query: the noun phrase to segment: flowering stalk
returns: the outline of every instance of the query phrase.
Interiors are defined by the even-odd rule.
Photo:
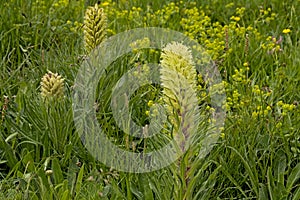
[[[182,107],[186,105],[189,101],[198,101],[192,98],[188,99],[185,95],[188,94],[187,91],[183,92],[181,91],[189,89],[191,93],[196,94],[196,77],[197,75],[193,60],[192,55],[189,49],[184,44],[173,42],[166,45],[166,46],[163,50],[161,57],[161,68],[160,72],[161,76],[161,80],[164,87],[163,92],[164,96],[163,99],[166,105],[169,120],[172,125],[175,132],[179,131],[179,127],[182,120],[182,117],[185,113]]]
[[[51,71],[47,71],[49,72],[47,73],[42,77],[40,85],[41,85],[41,96],[45,99],[54,98],[58,99],[63,97],[64,95],[64,80],[61,76],[56,73],[52,73]]]
[[[104,41],[106,37],[107,19],[106,15],[104,12],[103,8],[99,8],[97,3],[94,5],[96,6],[87,8],[86,13],[85,11],[84,28],[84,34],[85,48],[88,53],[92,51],[94,49]]]
[[[185,156],[178,160],[178,167],[181,173],[173,175],[179,177],[181,184],[177,186],[176,199],[185,199],[185,197],[190,180],[188,173],[191,167],[189,161],[193,152],[188,151],[191,144],[192,136],[196,133],[198,125],[197,121],[198,119],[198,101],[196,93],[197,84],[196,79],[197,75],[191,52],[188,47],[180,43],[173,42],[166,45],[166,47],[162,50],[161,61],[161,67],[160,71],[163,88],[163,98],[166,108],[167,115],[172,127],[172,133],[180,150],[185,153]]]

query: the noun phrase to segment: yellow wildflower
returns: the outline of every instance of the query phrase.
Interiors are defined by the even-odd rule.
[[[282,33],[287,34],[291,32],[291,30],[289,29],[284,29],[282,32]]]

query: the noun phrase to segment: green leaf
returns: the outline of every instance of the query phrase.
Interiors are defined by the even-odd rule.
[[[45,172],[48,168],[48,165],[51,159],[51,157],[49,157],[45,160],[44,165],[44,170]]]
[[[67,177],[68,182],[70,189],[70,191],[73,198],[75,195],[76,178],[77,174],[79,171],[79,169],[77,165],[76,166],[76,162],[79,160],[75,157],[73,157],[71,161],[70,159],[70,163],[68,168]]]
[[[70,193],[69,190],[65,190],[62,196],[61,195],[61,200],[67,200],[71,199]]]
[[[54,179],[55,184],[58,184],[63,182],[64,178],[63,179],[63,175],[60,165],[59,160],[56,158],[55,157],[52,161],[52,167]]]
[[[252,187],[252,191],[253,189],[254,191],[257,195],[257,196],[259,195],[258,192],[258,184],[259,186],[257,178],[253,173],[253,170],[243,156],[234,148],[229,146],[228,148],[229,148],[235,152],[240,158],[245,167],[246,170],[249,175]]]
[[[261,184],[260,185],[259,192],[259,196],[258,200],[264,200],[269,199],[267,187],[265,185]]]
[[[203,181],[201,180],[203,176],[203,173],[204,175],[206,169],[211,165],[211,162],[206,162],[204,163],[203,163],[200,169],[198,167],[197,173],[191,177],[191,179],[187,188],[186,195],[187,198],[190,198],[193,194],[196,186],[198,185],[199,181]],[[194,164],[191,168],[190,172],[192,172],[192,169],[194,174],[195,172],[195,166]]]
[[[37,172],[39,179],[39,183],[42,190],[42,193],[46,193],[45,192],[50,190],[50,186],[48,180],[46,176],[45,171],[43,168],[40,168]]]
[[[0,134],[0,149],[2,149],[5,153],[5,158],[7,161],[8,166],[11,168],[13,168],[16,164],[18,161],[15,155],[13,150],[9,144],[5,141],[2,134]]]
[[[62,162],[64,165],[68,162],[71,156],[71,155],[73,149],[73,145],[74,144],[71,143],[67,144],[64,148],[64,156]]]
[[[133,183],[131,184],[130,185],[130,191],[134,194],[137,199],[143,199],[144,196],[142,192],[140,191],[139,190]]]
[[[26,154],[23,158],[22,161],[25,166],[26,166],[26,170],[30,172],[34,171],[34,162],[33,158],[31,154],[31,152],[27,152]],[[27,151],[27,149],[25,150]]]
[[[294,169],[293,167],[293,169],[287,180],[287,182],[286,187],[288,192],[290,192],[292,189],[294,184],[300,177],[300,163],[298,163]]]
[[[147,179],[147,175],[145,174],[140,174],[139,177],[139,186],[140,184],[143,190],[144,198],[146,200],[154,200],[153,193],[149,184],[149,179]]]
[[[65,192],[66,191],[68,190],[69,192],[68,184],[68,180],[64,180],[63,182],[55,186],[55,191],[59,191],[57,193],[58,196],[62,196]]]
[[[284,152],[280,151],[279,150],[276,154],[276,157],[274,163],[274,176],[277,177],[277,182],[282,183],[280,184],[284,185],[284,175],[286,167],[286,157]]]
[[[227,177],[236,187],[242,194],[243,196],[247,198],[247,196],[237,181],[232,176],[228,171],[226,167],[225,169],[226,164],[220,156],[220,159],[222,163],[221,162],[222,166],[221,164],[222,168],[221,169],[222,171]]]
[[[292,200],[299,200],[300,198],[300,187],[298,187],[296,191],[294,193]]]
[[[5,140],[5,142],[10,142],[8,141],[16,137],[18,134],[17,132],[14,133],[8,136]]]
[[[84,171],[84,165],[85,167],[84,163],[81,167],[79,172],[77,178],[75,189],[75,194],[76,194],[75,198],[78,197],[78,196],[80,193],[81,188],[82,184],[83,177]]]
[[[274,200],[277,199],[273,189],[275,187],[273,178],[272,173],[272,172],[271,168],[268,168],[267,175],[268,189],[270,197],[270,200]]]
[[[223,166],[219,165],[210,175],[207,180],[202,183],[201,187],[197,192],[193,198],[194,199],[196,200],[201,199],[206,200],[211,199],[211,195],[210,195],[213,190],[214,185],[215,185],[217,174],[218,174],[220,169]]]

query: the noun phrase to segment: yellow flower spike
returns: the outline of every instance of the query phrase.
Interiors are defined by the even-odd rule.
[[[178,98],[174,92],[180,92],[177,95],[181,95],[180,90],[187,87],[181,78],[184,78],[193,91],[189,91],[195,94],[197,89],[197,84],[196,79],[197,75],[193,60],[192,54],[189,48],[181,43],[173,42],[168,44],[163,48],[161,56],[161,67],[160,71],[161,77],[161,81],[164,87],[163,92],[163,101],[165,102],[167,111],[168,112],[169,120],[174,128],[174,130],[176,133],[179,129],[182,112],[186,112],[184,109],[189,109],[190,102],[194,103],[198,101],[197,98],[181,96],[181,101],[178,100]],[[183,105],[188,105],[183,109]]]
[[[98,4],[94,4],[96,6],[87,8],[86,13],[85,11],[84,28],[84,34],[85,48],[88,53],[90,52],[103,42],[105,40],[107,32],[107,23],[106,14],[105,14],[103,9],[98,6]]]
[[[58,99],[63,97],[64,95],[64,80],[61,76],[56,73],[53,73],[50,71],[47,73],[42,77],[40,85],[41,85],[41,96],[46,99],[49,98],[56,98]]]

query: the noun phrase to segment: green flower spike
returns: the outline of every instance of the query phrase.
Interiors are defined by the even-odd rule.
[[[197,75],[191,52],[187,46],[177,42],[173,42],[168,44],[163,48],[161,56],[161,67],[160,72],[162,85],[164,86],[163,93],[163,100],[166,106],[166,110],[168,117],[168,119],[172,126],[173,133],[178,132],[180,125],[183,129],[185,125],[181,122],[189,123],[182,116],[187,116],[187,112],[195,110],[189,106],[197,104],[197,97],[193,94],[196,94],[196,77]]]
[[[106,36],[107,22],[107,18],[105,13],[104,12],[103,8],[99,8],[97,3],[94,5],[96,6],[87,8],[87,9],[85,13],[84,26],[84,34],[85,48],[88,53],[89,53],[105,40]]]
[[[49,72],[47,73],[42,77],[40,85],[41,85],[41,95],[44,99],[53,98],[57,98],[55,99],[62,98],[64,95],[64,80],[61,76],[56,73],[52,73],[51,71],[47,71]]]

